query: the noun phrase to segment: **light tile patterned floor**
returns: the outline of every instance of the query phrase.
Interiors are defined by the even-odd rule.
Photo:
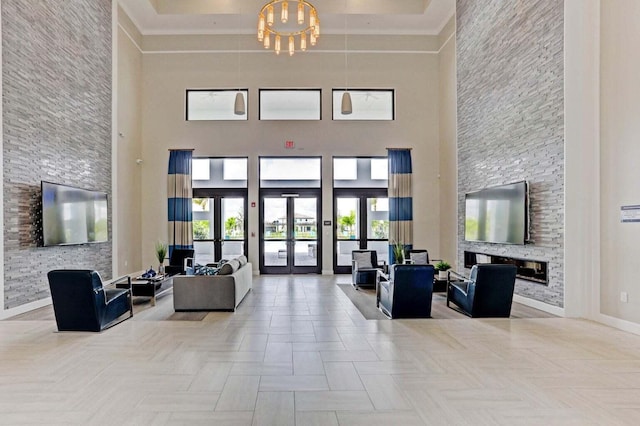
[[[236,313],[209,313],[203,321],[169,321],[156,319],[171,312],[171,295],[161,298],[156,307],[143,310],[132,319],[102,333],[56,333],[53,319],[0,321],[0,424],[38,423],[43,424],[175,425],[186,424],[245,425],[546,425],[640,425],[640,337],[587,321],[557,318],[501,319],[467,319],[366,321],[336,284],[340,278],[317,276],[255,277],[254,288]]]

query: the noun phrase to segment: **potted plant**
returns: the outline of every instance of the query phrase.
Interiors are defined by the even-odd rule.
[[[392,249],[395,261],[394,263],[397,264],[403,264],[404,262],[404,253],[405,247],[403,243],[399,242],[394,242],[392,245]]]
[[[164,272],[164,266],[163,264],[167,254],[168,249],[167,245],[159,241],[155,244],[155,252],[159,263],[158,274],[163,274]]]
[[[447,278],[447,271],[451,268],[450,264],[444,261],[439,261],[439,262],[435,264],[434,269],[439,272],[438,273],[438,279],[441,280],[446,280]]]

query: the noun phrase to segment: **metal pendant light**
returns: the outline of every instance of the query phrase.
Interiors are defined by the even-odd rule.
[[[345,36],[344,34],[345,40],[345,92],[343,92],[341,104],[341,115],[347,115],[352,114],[352,103],[350,94],[348,90],[348,64],[347,49],[347,18],[346,1],[345,4]]]
[[[243,93],[239,90],[236,94],[234,106],[234,114],[237,115],[245,115],[246,111],[246,108]]]
[[[234,114],[237,115],[242,115],[242,116],[246,114],[246,107],[244,97],[242,92],[238,85],[238,90],[235,97],[234,108]],[[236,78],[239,83],[240,78],[239,76],[240,70],[240,42],[238,36],[237,47],[237,61]],[[239,10],[238,16],[241,16],[241,10]]]
[[[341,109],[341,113],[344,115],[348,115],[352,113],[352,103],[350,93],[347,91],[345,91],[342,96]]]

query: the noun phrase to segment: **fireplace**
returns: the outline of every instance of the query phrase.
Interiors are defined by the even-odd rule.
[[[517,268],[516,276],[520,279],[539,283],[544,285],[548,285],[548,262],[528,259],[515,258],[502,255],[497,255],[482,253],[468,251],[464,251],[464,264],[465,268],[471,268],[473,265],[485,263],[500,264],[514,264]]]

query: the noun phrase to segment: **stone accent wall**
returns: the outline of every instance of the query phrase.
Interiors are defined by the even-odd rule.
[[[40,247],[40,182],[44,180],[108,192],[111,203],[111,117],[112,55],[111,0],[3,0],[1,13],[2,23],[4,175],[3,206],[4,210],[5,310],[50,296],[46,272],[59,268],[88,268],[98,270],[104,278],[111,278],[112,252],[111,243],[58,247]],[[111,220],[109,220],[109,235],[111,240]]]
[[[457,35],[458,161],[458,241],[458,261],[462,264],[464,250],[540,260],[549,262],[549,286],[517,280],[516,294],[557,306],[563,307],[564,283],[563,271],[564,209],[564,149],[563,44],[564,2],[557,0],[457,0]],[[521,246],[464,242],[464,194],[482,188],[526,179],[530,185],[530,200],[531,244]]]

